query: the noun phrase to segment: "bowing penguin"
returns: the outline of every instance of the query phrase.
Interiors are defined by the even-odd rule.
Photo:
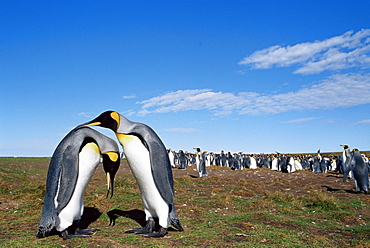
[[[39,228],[36,237],[43,238],[47,236],[54,227],[63,239],[67,239],[75,237],[87,237],[95,233],[98,229],[80,229],[79,224],[84,208],[84,194],[88,184],[102,157],[103,161],[103,167],[107,175],[108,187],[107,195],[113,196],[114,177],[120,165],[119,150],[116,142],[109,138],[90,128],[85,127],[83,128],[76,128],[66,135],[56,148],[51,159],[48,171],[46,185],[46,191]]]

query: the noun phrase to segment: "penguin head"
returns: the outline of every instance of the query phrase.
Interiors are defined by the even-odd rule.
[[[118,129],[120,125],[120,114],[114,111],[106,111],[91,121],[81,125],[82,126],[99,126],[111,129],[112,131],[117,132]]]
[[[49,235],[49,234],[53,229],[56,226],[57,216],[56,212],[52,211],[49,211],[45,214],[43,214],[41,219],[39,223],[39,227],[38,231],[36,235],[37,238],[44,238]]]
[[[350,147],[347,145],[339,145],[341,146],[345,149],[348,149]]]
[[[120,165],[120,158],[119,153],[115,152],[108,152],[102,154],[103,160],[103,167],[105,172],[107,176],[107,182],[108,188],[106,197],[108,198],[108,197],[110,193],[110,198],[112,198],[114,191],[114,179]]]

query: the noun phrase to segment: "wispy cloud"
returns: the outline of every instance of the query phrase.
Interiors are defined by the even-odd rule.
[[[136,95],[132,94],[133,95],[128,95],[121,97],[124,99],[132,99],[136,98]]]
[[[370,103],[370,74],[364,74],[356,73],[354,74],[337,74],[327,78],[318,83],[303,88],[297,91],[279,94],[275,94],[263,95],[256,92],[241,92],[236,94],[225,92],[215,92],[210,89],[184,90],[180,90],[175,92],[169,92],[157,97],[142,101],[137,103],[142,105],[142,109],[137,114],[144,115],[152,113],[161,113],[176,112],[194,110],[209,110],[215,115],[226,115],[234,113],[241,114],[257,115],[262,114],[275,114],[290,111],[312,109],[324,109],[343,108]]]
[[[355,123],[352,125],[370,125],[370,119],[365,119],[367,120],[362,120]]]
[[[199,129],[191,128],[168,128],[170,129],[165,129],[165,131],[169,132],[184,133],[190,133],[197,132],[201,131]]]
[[[317,119],[317,117],[309,117],[307,118],[303,118],[290,120],[282,122],[283,123],[300,123],[307,122]]]
[[[77,115],[84,117],[90,118],[94,116],[94,114],[85,112],[81,112]]]
[[[337,70],[358,67],[370,67],[370,29],[362,29],[356,33],[349,31],[341,35],[319,41],[301,43],[291,46],[282,46],[276,45],[253,53],[239,62],[240,65],[247,65],[254,69],[266,69],[274,67],[287,67],[297,64],[301,67],[293,73],[306,74],[310,74],[319,73],[326,70]]]

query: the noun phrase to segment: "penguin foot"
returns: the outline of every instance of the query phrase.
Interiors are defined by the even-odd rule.
[[[125,231],[125,233],[129,233],[142,234],[150,233],[151,232],[147,227],[143,227],[141,228],[137,228],[131,229],[127,231]]]
[[[145,226],[141,228],[135,228],[127,231],[124,233],[130,233],[141,234],[145,234],[152,233],[153,231],[154,225],[155,227],[155,222],[154,218],[150,217],[147,221]]]
[[[96,232],[101,230],[97,229],[83,229],[77,228],[75,233],[79,235],[92,235],[96,233]]]
[[[60,236],[65,240],[73,238],[84,238],[89,237],[94,234],[98,231],[100,230],[98,229],[83,229],[77,228],[75,232],[75,234],[70,234],[68,229],[65,230],[60,233]]]
[[[146,237],[150,237],[157,238],[164,237],[167,233],[167,228],[160,227],[159,231],[157,232],[148,233],[144,234],[140,234],[141,236]]]
[[[68,230],[64,230],[66,231],[62,231],[60,234],[60,235],[63,239],[64,240],[75,238],[83,238],[90,237],[90,235],[76,234],[69,234]]]

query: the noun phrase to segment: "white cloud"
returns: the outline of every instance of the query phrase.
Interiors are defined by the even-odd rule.
[[[123,96],[123,99],[132,99],[136,98],[136,95],[126,95],[128,96]]]
[[[370,103],[370,74],[337,74],[310,86],[307,86],[297,91],[279,94],[262,95],[256,92],[241,92],[236,94],[225,92],[214,92],[209,89],[187,90],[181,90],[174,92],[169,92],[157,97],[142,101],[137,103],[142,105],[142,110],[137,113],[140,115],[144,115],[152,113],[163,113],[193,110],[209,110],[215,115],[225,115],[234,113],[255,115],[262,114],[275,114],[289,111],[313,109],[324,109],[343,108]]]
[[[90,118],[94,116],[92,115],[94,114],[85,112],[81,112],[77,115],[84,117]]]
[[[301,123],[311,121],[317,119],[317,117],[309,117],[308,118],[304,118],[289,120],[281,123]]]
[[[353,124],[356,125],[370,125],[370,119],[366,119],[366,120],[359,121]]]
[[[296,73],[303,74],[308,74],[319,73],[326,70],[337,70],[355,67],[370,67],[370,58],[369,54],[370,50],[370,29],[362,29],[356,33],[349,31],[341,35],[326,39],[322,41],[318,41],[301,43],[291,46],[287,46],[283,47],[278,45],[273,46],[253,53],[239,62],[240,65],[249,65],[253,69],[266,69],[274,67],[287,67],[297,64],[302,66],[294,72]]]

